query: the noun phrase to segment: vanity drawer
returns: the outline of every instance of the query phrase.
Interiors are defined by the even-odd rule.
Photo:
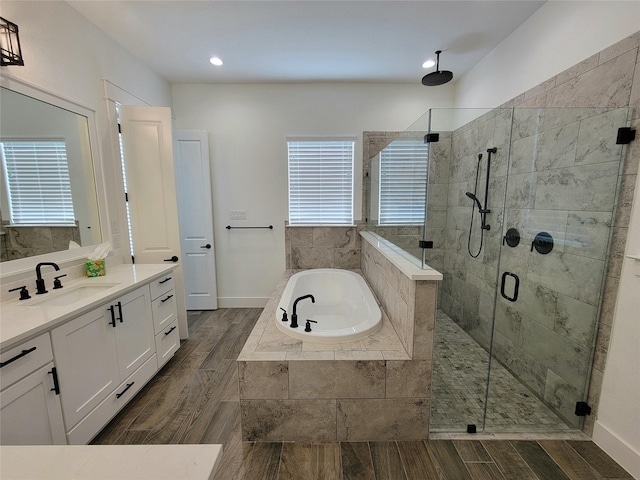
[[[152,301],[152,308],[155,334],[161,333],[166,327],[177,319],[177,310],[176,299],[174,290],[171,290]]]
[[[156,335],[156,350],[158,365],[159,370],[173,355],[176,352],[180,345],[179,331],[177,325],[177,321],[174,321],[172,324],[167,326],[163,331]]]
[[[87,415],[75,426],[67,433],[68,444],[73,445],[78,445],[87,444],[142,388],[157,372],[157,362],[155,354],[104,399],[98,406]]]
[[[53,360],[53,354],[49,334],[45,333],[35,338],[9,350],[3,351],[0,355],[0,361],[2,366],[0,368],[0,387],[4,389],[44,365]]]
[[[173,273],[170,273],[158,279],[157,279],[150,283],[151,295],[152,300],[157,298],[171,290],[173,290],[175,285],[174,282]]]

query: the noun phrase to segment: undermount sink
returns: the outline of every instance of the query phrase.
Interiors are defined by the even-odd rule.
[[[108,289],[118,285],[116,284],[108,284],[104,284],[84,285],[80,285],[59,291],[60,290],[49,290],[45,298],[26,303],[26,305],[34,306],[35,305],[44,307],[57,306],[66,306],[83,300],[87,298],[103,292]]]

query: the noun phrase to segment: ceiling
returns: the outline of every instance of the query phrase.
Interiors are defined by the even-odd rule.
[[[525,0],[499,1],[472,0],[418,1],[349,0],[227,1],[208,0],[118,1],[106,0],[72,1],[68,4],[171,83],[341,82],[384,82],[419,83],[422,77],[436,68],[422,69],[422,63],[441,49],[440,70],[453,70],[455,82],[541,7],[546,2]],[[225,61],[223,66],[213,67],[208,60],[213,54]]]

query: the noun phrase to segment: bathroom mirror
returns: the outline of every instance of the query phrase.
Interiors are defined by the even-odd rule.
[[[82,111],[81,107],[48,94],[43,94],[51,103],[5,87],[8,82],[4,81],[0,91],[0,153],[0,174],[2,185],[0,192],[0,258],[3,263],[39,255],[68,250],[76,246],[86,247],[102,242],[102,236],[96,190],[96,178],[94,173],[89,118],[71,109]],[[40,185],[50,182],[56,182],[56,193],[50,190],[43,194],[35,194],[36,200],[24,196],[26,182],[34,182]],[[43,220],[28,220],[37,217],[26,214],[21,216],[20,211],[37,209],[40,204],[52,209],[41,215]],[[66,214],[58,220],[58,209],[65,210]],[[53,176],[45,176],[45,169],[55,172]],[[35,160],[35,155],[42,155],[43,160]],[[51,153],[50,148],[55,148],[55,154]],[[19,174],[23,180],[15,180]],[[53,215],[57,219],[51,223]],[[53,103],[60,103],[64,108]]]

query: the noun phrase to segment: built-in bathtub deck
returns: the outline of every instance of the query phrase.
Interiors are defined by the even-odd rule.
[[[442,276],[436,272],[420,273],[420,277],[408,275],[379,248],[374,238],[363,235],[362,250],[362,272],[383,312],[383,326],[378,332],[353,342],[338,344],[316,344],[289,337],[277,328],[274,319],[281,296],[289,279],[297,270],[287,271],[276,288],[238,358],[238,368],[242,437],[244,441],[303,441],[308,442],[409,440],[426,439],[428,434],[432,363],[433,329],[435,318],[437,282]]]
[[[382,308],[383,320],[382,327],[376,332],[362,339],[346,343],[326,344],[307,342],[293,338],[283,333],[277,328],[273,319],[281,296],[289,278],[299,270],[291,270],[286,272],[279,283],[251,333],[238,359],[242,361],[307,360],[411,360],[394,328]],[[361,274],[360,270],[353,270],[357,273]]]

